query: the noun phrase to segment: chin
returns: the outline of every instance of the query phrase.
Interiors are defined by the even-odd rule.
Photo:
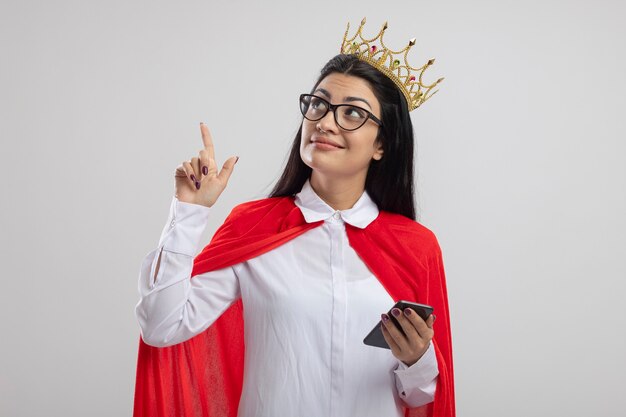
[[[329,163],[323,155],[307,152],[301,152],[301,158],[305,165],[306,165],[314,171],[321,173],[325,175],[340,175],[341,173],[337,171],[338,163]]]
[[[311,159],[309,154],[309,158],[302,158],[304,163],[311,168],[312,172],[327,178],[344,179],[351,177],[359,176],[360,170],[347,170],[345,165],[339,161],[333,161],[321,160],[324,158],[313,157]]]

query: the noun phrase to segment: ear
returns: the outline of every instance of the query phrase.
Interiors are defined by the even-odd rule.
[[[382,147],[383,140],[381,139],[375,142],[376,149],[372,157],[372,159],[379,161],[378,160],[382,159],[384,151],[383,150],[383,145]]]

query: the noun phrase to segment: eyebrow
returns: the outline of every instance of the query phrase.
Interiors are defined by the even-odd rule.
[[[368,105],[372,110],[372,107],[368,101],[362,98],[350,96],[344,98],[344,101],[348,102],[361,101]],[[319,92],[325,95],[330,99],[331,97],[330,93],[326,90],[322,88],[318,88],[313,92]]]

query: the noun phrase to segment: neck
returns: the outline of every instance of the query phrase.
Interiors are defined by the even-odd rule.
[[[327,204],[335,210],[346,210],[352,208],[364,192],[365,188],[365,178],[347,178],[343,179],[339,178],[328,178],[323,175],[313,171],[310,178],[310,185],[318,196]]]

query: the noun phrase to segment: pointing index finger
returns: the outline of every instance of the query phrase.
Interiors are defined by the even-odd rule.
[[[204,146],[208,153],[208,155],[210,159],[214,159],[214,149],[212,137],[208,128],[203,122],[200,122],[200,127]]]

